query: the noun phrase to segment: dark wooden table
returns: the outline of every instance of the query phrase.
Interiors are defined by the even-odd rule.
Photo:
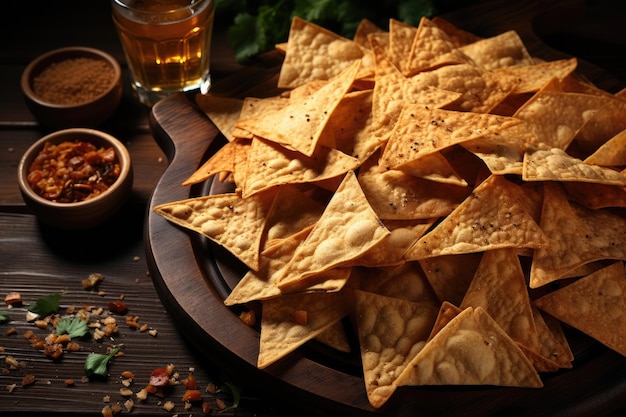
[[[0,30],[2,45],[0,51],[0,214],[0,312],[9,313],[10,321],[0,325],[0,415],[100,415],[104,405],[124,404],[122,372],[130,371],[136,376],[130,387],[135,393],[145,386],[153,369],[173,364],[183,379],[191,370],[198,380],[203,397],[217,412],[219,399],[231,405],[234,397],[224,392],[212,393],[204,391],[207,386],[231,383],[242,389],[242,399],[237,409],[224,411],[218,415],[258,416],[303,414],[299,408],[279,393],[269,394],[255,385],[256,381],[244,380],[218,366],[207,351],[200,351],[181,336],[176,319],[165,309],[154,287],[145,258],[144,225],[147,203],[168,163],[166,155],[154,139],[149,122],[150,110],[133,100],[126,72],[124,100],[115,116],[99,128],[117,136],[128,146],[135,168],[134,195],[121,214],[96,229],[84,232],[62,232],[40,225],[24,206],[15,180],[17,163],[24,150],[48,131],[37,124],[27,109],[19,87],[21,71],[36,56],[51,49],[72,45],[92,46],[105,50],[124,62],[118,39],[112,24],[107,0],[65,0],[56,2],[35,0],[26,5],[30,14],[5,15]],[[584,63],[582,68],[604,88],[614,92],[624,87],[623,56],[626,37],[609,2],[595,1],[592,9],[580,2],[566,15],[542,14],[530,25],[530,17],[537,17],[534,2],[515,8],[506,5],[500,13],[492,2],[476,2],[474,16],[489,16],[474,21],[463,12],[450,15],[452,21],[485,37],[509,29],[517,29],[533,43],[550,42],[553,47],[584,57],[596,65]],[[29,329],[43,337],[52,330],[38,328],[26,319],[26,307],[41,297],[58,292],[62,293],[61,308],[89,306],[106,310],[109,302],[123,299],[129,308],[125,314],[136,316],[139,323],[146,326],[146,332],[131,328],[125,322],[125,315],[115,315],[119,330],[110,338],[80,340],[81,351],[65,353],[60,360],[51,360],[30,346],[24,335]],[[224,22],[218,22],[214,37],[213,78],[219,91],[226,92],[234,85],[232,76],[251,69],[237,65],[225,40]],[[131,415],[203,415],[199,405],[184,411],[182,400],[183,386],[175,386],[162,398],[151,396],[141,403],[136,400]],[[107,346],[124,343],[124,354],[110,362],[108,378],[85,380],[83,366],[89,352],[104,353]],[[93,273],[99,273],[105,277],[96,290],[83,288],[81,281]],[[10,308],[4,305],[3,298],[11,291],[20,292],[24,305]],[[173,412],[164,411],[163,404],[168,399],[177,404]],[[22,387],[22,381],[25,375],[34,375],[35,383]],[[14,358],[19,365],[13,368],[7,358]]]

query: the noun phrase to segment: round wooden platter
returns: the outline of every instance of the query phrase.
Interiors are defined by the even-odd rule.
[[[309,343],[267,369],[259,370],[256,366],[259,344],[259,331],[249,327],[239,319],[237,310],[225,307],[222,301],[246,269],[223,249],[198,235],[173,225],[151,210],[158,204],[224,191],[229,186],[210,180],[197,186],[184,187],[180,184],[226,141],[208,118],[183,94],[164,99],[153,107],[150,121],[155,137],[169,159],[169,165],[155,189],[149,207],[145,230],[147,257],[154,284],[167,310],[178,322],[180,331],[199,351],[239,381],[251,381],[267,395],[269,401],[282,404],[286,414],[307,414],[358,416],[474,416],[497,415],[569,416],[610,415],[626,406],[626,359],[572,330],[573,349],[576,355],[573,369],[543,375],[544,387],[540,389],[481,387],[405,387],[398,389],[383,408],[376,410],[369,405],[360,369],[358,348],[351,354],[336,353],[314,343]],[[452,22],[468,30],[499,33],[510,27],[529,37],[529,17],[515,18],[511,11],[479,10],[474,14],[450,16]],[[613,79],[587,64],[582,75],[607,87]],[[532,36],[529,49],[547,59],[564,56],[545,47]],[[255,89],[267,92],[275,80],[265,71],[258,71]],[[510,23],[494,23],[496,13],[502,13]],[[251,72],[244,74],[246,84],[250,86]],[[237,86],[236,77],[230,83]],[[469,21],[465,28],[460,22]]]

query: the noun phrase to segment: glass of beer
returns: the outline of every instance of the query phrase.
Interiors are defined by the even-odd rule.
[[[119,35],[132,80],[132,86],[139,101],[150,107],[159,100],[175,92],[187,92],[197,90],[201,93],[207,93],[210,87],[210,54],[212,30],[215,9],[214,0],[112,0],[112,16]]]

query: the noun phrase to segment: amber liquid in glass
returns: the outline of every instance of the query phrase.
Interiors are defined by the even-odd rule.
[[[124,0],[117,0],[125,3],[131,7],[123,8],[117,4],[113,4],[113,17],[133,79],[133,86],[141,101],[149,105],[174,92],[188,91],[198,89],[204,94],[208,91],[210,84],[210,49],[214,11],[214,0],[163,0],[155,2]]]

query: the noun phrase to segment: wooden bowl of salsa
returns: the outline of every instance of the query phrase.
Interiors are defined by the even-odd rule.
[[[25,203],[42,222],[61,229],[87,229],[97,226],[109,218],[123,207],[132,192],[133,173],[130,155],[124,144],[114,137],[104,132],[87,128],[70,128],[52,133],[43,137],[36,142],[24,153],[18,165],[18,184]]]

